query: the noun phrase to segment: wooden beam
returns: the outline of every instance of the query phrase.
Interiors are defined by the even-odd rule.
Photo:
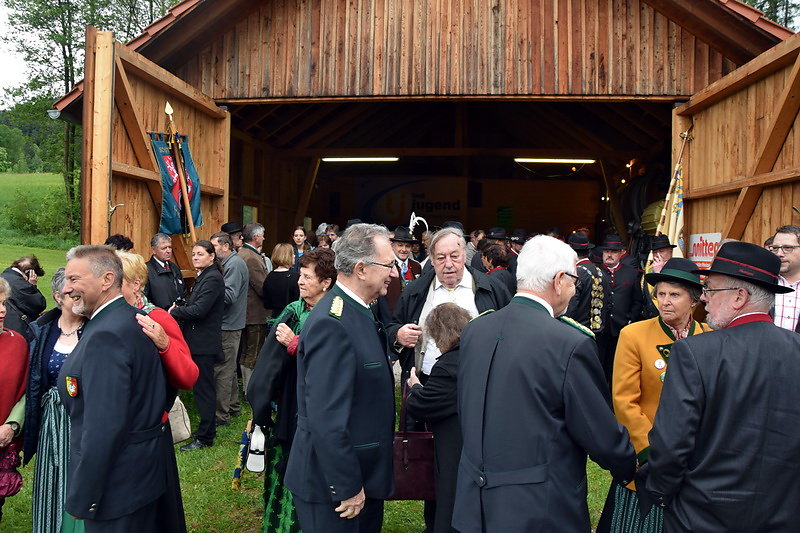
[[[129,50],[122,44],[116,43],[115,47],[118,57],[128,65],[131,73],[142,78],[157,87],[176,97],[183,102],[214,118],[223,119],[228,115],[227,111],[220,109],[213,100],[190,85],[181,80],[177,80],[173,74],[152,62]]]
[[[628,159],[641,156],[644,152],[633,150],[606,150],[585,147],[541,149],[524,147],[516,148],[470,147],[459,148],[450,147],[388,147],[352,148],[308,148],[274,149],[267,154],[279,157],[356,157],[379,156],[416,157],[459,157],[470,156],[525,157],[589,158],[597,160],[610,157]]]
[[[750,174],[754,176],[772,171],[789,133],[800,109],[800,55],[796,60],[786,85],[776,106],[775,114],[759,149],[755,164]],[[740,239],[755,209],[764,187],[758,183],[743,188],[732,211],[728,217],[723,235],[726,238]]]
[[[790,65],[797,57],[800,52],[800,34],[793,36],[760,55],[756,58],[696,93],[688,102],[677,108],[677,114],[682,115],[693,115],[724,99],[728,96],[751,85],[756,81],[764,78]]]
[[[684,195],[684,199],[689,200],[694,200],[719,196],[736,193],[747,187],[761,187],[782,185],[800,180],[800,166],[766,173],[750,177],[741,176],[731,181],[710,186],[690,190]]]
[[[136,103],[133,98],[133,91],[120,58],[115,58],[115,92],[114,99],[123,125],[127,134],[140,167],[153,171],[157,170],[158,166],[153,153],[150,140],[142,123]]]
[[[87,50],[87,57],[92,56],[87,73],[88,85],[92,85],[92,103],[84,106],[84,114],[91,114],[91,128],[83,134],[88,137],[88,153],[84,154],[82,174],[83,179],[90,181],[90,196],[82,201],[89,204],[89,216],[88,231],[82,235],[82,241],[86,244],[100,244],[109,236],[110,220],[109,212],[111,195],[112,149],[112,132],[114,101],[114,42],[112,32],[99,32],[90,28],[87,32],[87,42],[93,41],[94,46]],[[95,31],[90,39],[89,31]]]
[[[83,130],[81,167],[82,171],[81,188],[81,217],[80,236],[82,244],[87,244],[91,242],[90,233],[92,218],[91,204],[90,200],[92,193],[92,182],[89,178],[89,169],[91,164],[92,142],[92,136],[88,134],[93,130],[94,118],[94,65],[97,31],[93,26],[87,26],[85,40],[85,55],[84,64],[85,80],[81,82],[84,100],[82,111],[82,124]]]
[[[297,206],[295,217],[295,225],[297,226],[302,225],[305,214],[308,207],[317,177],[319,168],[321,162],[319,158],[313,158],[309,167],[308,172]]]
[[[332,135],[338,130],[344,128],[350,128],[349,123],[377,112],[383,106],[366,106],[355,104],[324,125],[320,125],[318,129],[303,139],[298,144],[298,148],[307,148],[324,139]]]
[[[247,130],[259,124],[263,120],[267,118],[282,107],[279,105],[266,105],[264,109],[257,113],[251,110],[251,116],[245,121],[240,122],[236,125],[243,130]]]
[[[144,169],[115,161],[112,164],[112,172],[121,177],[147,182],[155,182],[160,188],[161,184],[161,176],[159,172]],[[201,183],[201,194],[205,194],[209,196],[220,197],[224,197],[225,189],[211,186]],[[159,198],[161,194],[159,191]]]
[[[327,105],[323,106],[319,106],[319,109],[316,113],[312,112],[303,120],[293,126],[287,131],[282,134],[272,143],[277,146],[284,146],[306,131],[322,121],[326,117],[332,113],[336,112],[340,106],[334,105]]]
[[[500,96],[480,95],[460,95],[456,96],[446,95],[425,95],[417,96],[413,95],[395,96],[323,96],[252,98],[220,98],[215,101],[220,105],[232,104],[237,105],[289,104],[296,103],[313,103],[384,102],[398,102],[421,101],[435,102],[478,101],[488,102],[499,101],[548,102],[558,101],[571,102],[577,101],[588,102],[615,102],[622,103],[636,101],[664,103],[686,102],[692,94],[685,95],[548,95],[504,95]]]

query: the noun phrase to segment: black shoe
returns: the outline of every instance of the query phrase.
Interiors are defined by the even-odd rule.
[[[222,421],[218,421],[218,420],[214,422],[216,426],[219,427],[229,426],[231,422],[229,421],[231,420]]]
[[[196,439],[190,443],[180,447],[180,451],[191,451],[211,446],[211,444],[205,444]]]

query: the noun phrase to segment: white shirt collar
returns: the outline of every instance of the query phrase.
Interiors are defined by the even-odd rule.
[[[527,298],[537,302],[543,306],[548,312],[551,316],[555,318],[553,309],[551,305],[546,301],[540,297],[529,293],[516,292],[515,296]]]
[[[120,298],[123,298],[121,294],[108,301],[99,307],[100,308],[95,309],[90,318],[90,320],[96,316],[102,310],[108,306],[113,302]]]
[[[153,259],[163,268],[166,268],[166,262],[163,262],[154,256],[153,255]]]
[[[12,270],[18,272],[23,278],[27,279],[27,275],[24,273],[19,269],[15,267],[12,267]]]
[[[358,303],[365,307],[369,310],[369,305],[363,301],[363,299],[339,281],[337,279],[336,286],[338,287],[347,295]]]
[[[473,277],[465,266],[463,271],[463,275],[461,280],[455,288],[464,287],[472,290],[473,284]],[[443,285],[435,275],[434,280],[434,290],[438,290]]]

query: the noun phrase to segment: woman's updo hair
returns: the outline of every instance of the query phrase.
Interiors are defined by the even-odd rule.
[[[331,284],[335,283],[337,276],[337,271],[334,266],[335,255],[332,250],[324,248],[316,248],[308,252],[299,258],[299,263],[300,267],[311,267],[313,264],[314,272],[320,282],[326,279],[331,279]]]

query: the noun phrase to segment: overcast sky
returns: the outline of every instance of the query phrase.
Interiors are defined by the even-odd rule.
[[[3,97],[4,90],[8,88],[21,84],[25,79],[25,64],[21,57],[8,45],[0,40],[0,106],[5,107],[6,102]],[[4,5],[0,5],[0,36],[5,37],[9,29],[7,18],[8,9]]]

